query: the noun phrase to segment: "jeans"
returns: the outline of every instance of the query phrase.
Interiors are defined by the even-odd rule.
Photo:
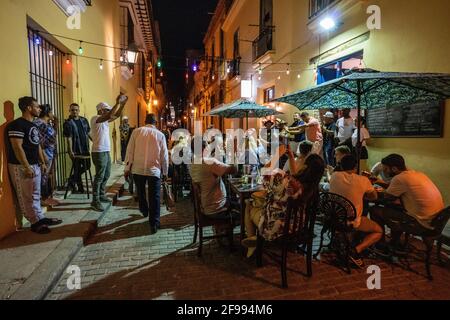
[[[330,141],[324,144],[324,155],[326,164],[334,167],[334,154],[333,141]]]
[[[33,225],[45,217],[40,204],[41,194],[41,171],[39,165],[33,165],[31,166],[35,174],[35,178],[27,178],[24,174],[24,169],[22,165],[8,164],[8,166],[11,182],[14,188],[16,198],[20,213]]]
[[[110,176],[111,172],[111,160],[109,152],[100,152],[96,153],[92,152],[92,160],[96,169],[96,173],[93,184],[93,202],[97,202],[101,196],[105,196],[106,192],[105,190],[107,182]]]
[[[149,216],[149,221],[151,226],[156,227],[160,227],[160,201],[161,183],[161,179],[157,177],[151,176],[145,176],[141,175],[133,174],[133,178],[136,185],[139,202],[139,208],[141,213]],[[146,187],[148,183],[148,198],[147,200]]]
[[[128,141],[121,141],[121,158],[122,162],[124,162],[126,157],[126,153],[128,144]]]
[[[50,177],[53,161],[56,159],[47,159],[46,165],[47,167],[47,171],[45,172],[41,172],[41,196],[44,201],[53,195],[53,186]]]

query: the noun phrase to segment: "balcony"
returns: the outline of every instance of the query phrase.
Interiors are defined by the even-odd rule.
[[[312,19],[317,16],[328,7],[332,4],[338,1],[339,0],[310,0],[309,11],[309,19]]]
[[[257,61],[259,59],[267,53],[271,51],[273,51],[273,35],[274,29],[271,27],[264,30],[263,30],[261,34],[253,41],[253,62]]]

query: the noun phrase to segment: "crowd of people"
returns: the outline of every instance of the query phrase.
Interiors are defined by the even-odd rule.
[[[52,230],[48,227],[61,224],[63,220],[46,218],[44,213],[43,206],[56,206],[60,204],[58,200],[53,199],[55,162],[57,151],[58,120],[55,116],[50,105],[40,105],[34,97],[21,97],[18,104],[23,116],[8,124],[6,131],[6,140],[8,168],[15,196],[18,214],[17,225],[21,228],[23,216],[30,222],[32,231],[44,235]],[[111,165],[109,123],[120,117],[128,99],[125,95],[119,95],[113,108],[104,102],[97,104],[97,110],[98,114],[92,118],[90,122],[85,118],[80,116],[80,106],[75,103],[71,104],[69,110],[70,115],[63,125],[63,134],[67,142],[68,155],[73,161],[73,174],[68,180],[68,185],[75,192],[84,192],[84,188],[81,178],[82,174],[90,168],[91,157],[97,172],[93,183],[93,200],[91,204],[92,209],[98,211],[105,210],[100,202],[112,202],[105,194],[106,183],[109,178]],[[90,147],[90,139],[93,145]]]
[[[387,155],[371,169],[359,174],[357,159],[354,151],[358,144],[355,124],[348,111],[344,111],[343,116],[335,122],[333,113],[328,112],[323,115],[323,124],[306,112],[294,115],[294,123],[290,126],[280,119],[265,121],[264,126],[267,131],[257,137],[254,130],[248,130],[244,137],[243,149],[235,138],[228,139],[220,134],[213,134],[205,142],[202,136],[190,140],[187,135],[171,133],[166,127],[161,131],[156,128],[158,117],[153,114],[146,115],[145,126],[132,130],[124,117],[120,126],[122,150],[121,157],[125,164],[124,176],[135,182],[140,213],[149,219],[150,233],[155,234],[160,227],[161,187],[168,179],[173,161],[177,156],[184,161],[192,181],[200,184],[202,208],[205,214],[213,218],[223,218],[229,215],[232,202],[225,186],[226,177],[241,174],[262,173],[266,169],[262,182],[264,186],[263,191],[255,192],[246,204],[245,220],[246,238],[242,240],[250,256],[255,248],[257,232],[268,240],[274,240],[281,235],[288,198],[306,200],[314,192],[329,192],[340,195],[352,203],[356,211],[356,219],[348,223],[366,236],[354,246],[350,257],[356,266],[363,267],[361,255],[369,247],[384,253],[388,250],[397,250],[402,230],[391,230],[391,242],[385,245],[385,226],[392,220],[416,223],[430,229],[432,219],[444,209],[443,197],[435,184],[423,173],[407,168],[404,158],[397,154]],[[8,167],[19,210],[31,224],[31,231],[42,234],[50,232],[49,226],[61,224],[62,220],[45,218],[41,204],[58,205],[58,201],[53,198],[52,175],[57,149],[57,120],[49,105],[40,105],[33,97],[24,97],[18,100],[22,116],[7,125],[7,151]],[[119,94],[113,107],[104,102],[97,104],[97,114],[89,121],[80,115],[80,106],[74,103],[70,105],[70,116],[63,126],[63,134],[67,141],[69,155],[73,162],[74,172],[67,182],[73,191],[84,192],[81,176],[93,163],[96,171],[93,187],[92,210],[104,211],[103,203],[110,202],[105,189],[111,170],[111,147],[109,123],[121,117],[128,98]],[[364,160],[369,157],[365,142],[371,137],[361,121],[361,155]],[[201,153],[195,154],[196,144],[201,145]],[[384,198],[383,206],[375,204],[379,198]],[[226,162],[231,158],[238,159],[238,164]],[[262,161],[267,154],[272,158]],[[271,148],[279,148],[274,154]]]

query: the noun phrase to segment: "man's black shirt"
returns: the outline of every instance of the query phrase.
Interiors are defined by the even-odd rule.
[[[7,151],[7,157],[8,163],[12,164],[21,165],[20,161],[16,157],[14,151],[12,147],[12,139],[23,139],[22,147],[25,153],[27,160],[30,165],[34,165],[39,164],[39,150],[40,140],[39,129],[34,123],[27,120],[21,117],[13,121],[7,126],[6,131],[6,135],[9,139],[6,139]]]

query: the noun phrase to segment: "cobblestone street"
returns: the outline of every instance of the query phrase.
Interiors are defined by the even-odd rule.
[[[97,231],[75,257],[71,264],[79,266],[82,272],[81,290],[73,291],[68,289],[66,284],[69,274],[65,274],[46,299],[233,299],[450,299],[450,269],[439,267],[434,256],[432,269],[435,281],[430,282],[424,276],[424,265],[421,260],[411,261],[411,268],[417,272],[406,270],[400,266],[374,260],[366,259],[366,265],[375,264],[381,267],[381,290],[368,290],[366,283],[368,276],[365,270],[353,270],[351,276],[332,264],[332,260],[330,254],[313,263],[313,276],[310,280],[300,273],[305,271],[305,259],[300,255],[290,254],[288,260],[289,265],[288,276],[289,289],[280,289],[280,268],[265,256],[264,268],[256,268],[255,259],[245,259],[238,250],[230,254],[228,249],[212,241],[206,243],[202,259],[197,257],[196,245],[192,245],[193,231],[193,216],[191,203],[188,198],[179,203],[173,212],[162,211],[162,228],[157,234],[149,236],[149,222],[138,213],[137,206],[129,196],[125,196],[106,214]]]

